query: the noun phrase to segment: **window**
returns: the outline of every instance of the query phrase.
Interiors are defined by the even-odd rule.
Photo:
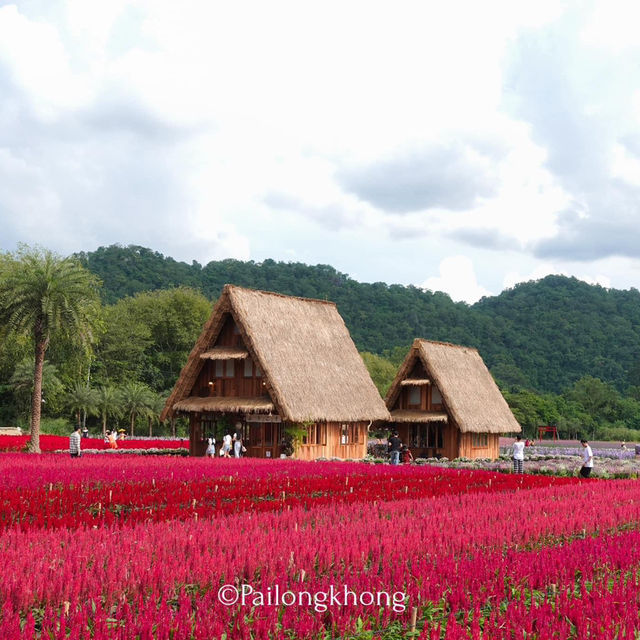
[[[253,373],[253,363],[251,359],[247,357],[244,361],[244,376],[245,378],[252,377]]]
[[[484,448],[488,447],[488,434],[484,433],[472,433],[472,448]]]
[[[220,378],[225,377],[230,378],[234,377],[235,373],[235,360],[215,360],[215,377]]]
[[[302,445],[326,445],[326,425],[315,423],[309,426],[308,426],[302,438]]]
[[[442,397],[440,393],[438,388],[436,386],[432,386],[431,393],[431,401],[432,405],[441,405],[442,403]]]
[[[357,423],[351,423],[349,424],[342,424],[341,429],[341,434],[340,443],[343,445],[359,443],[363,443],[364,441],[365,428]],[[325,437],[325,443],[326,441],[326,435]]]
[[[417,386],[411,386],[408,390],[408,404],[411,406],[421,406],[421,387]]]
[[[257,377],[261,377],[262,375],[262,373],[260,368],[256,363],[255,368],[255,376]]]

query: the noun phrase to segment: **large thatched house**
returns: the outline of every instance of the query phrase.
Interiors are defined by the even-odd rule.
[[[386,403],[390,411],[392,427],[397,429],[403,442],[409,445],[414,457],[434,457],[498,458],[500,434],[518,433],[522,430],[476,349],[439,342],[416,339],[399,370],[387,394]]]
[[[165,406],[162,420],[179,412],[188,413],[190,420],[190,454],[203,456],[208,437],[217,432],[241,430],[248,456],[279,457],[294,433],[296,444],[294,455],[301,460],[321,457],[360,458],[366,455],[368,425],[373,421],[389,419],[389,414],[333,302],[298,298],[226,285],[189,357]]]

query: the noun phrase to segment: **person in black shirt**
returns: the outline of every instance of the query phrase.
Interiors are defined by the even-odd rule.
[[[402,442],[399,437],[397,431],[394,431],[392,435],[388,440],[388,444],[390,455],[390,463],[393,465],[398,465],[400,458],[400,454],[402,447]]]

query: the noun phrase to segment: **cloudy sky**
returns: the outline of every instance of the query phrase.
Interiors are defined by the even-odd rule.
[[[343,2],[242,2],[138,0],[0,0],[0,250],[14,250],[19,242],[43,245],[64,254],[114,243],[143,245],[188,262],[227,258],[327,263],[359,280],[419,285],[471,302],[521,281],[559,272],[616,288],[640,287],[640,9],[635,1],[569,2],[551,1]]]

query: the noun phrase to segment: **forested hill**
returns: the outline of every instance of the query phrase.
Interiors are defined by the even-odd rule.
[[[212,300],[218,296],[224,284],[229,283],[293,295],[334,300],[360,350],[391,356],[396,362],[415,336],[476,346],[503,387],[529,388],[540,391],[562,391],[586,374],[614,384],[620,390],[640,384],[640,294],[637,290],[621,291],[589,285],[574,278],[551,276],[538,281],[521,284],[494,297],[486,298],[472,306],[453,302],[446,293],[428,292],[412,286],[360,283],[326,265],[312,266],[266,260],[261,263],[227,260],[211,262],[205,266],[178,262],[146,248],[112,246],[79,255],[88,268],[99,276],[104,284],[104,299],[107,304],[139,292],[185,285],[200,290]]]

